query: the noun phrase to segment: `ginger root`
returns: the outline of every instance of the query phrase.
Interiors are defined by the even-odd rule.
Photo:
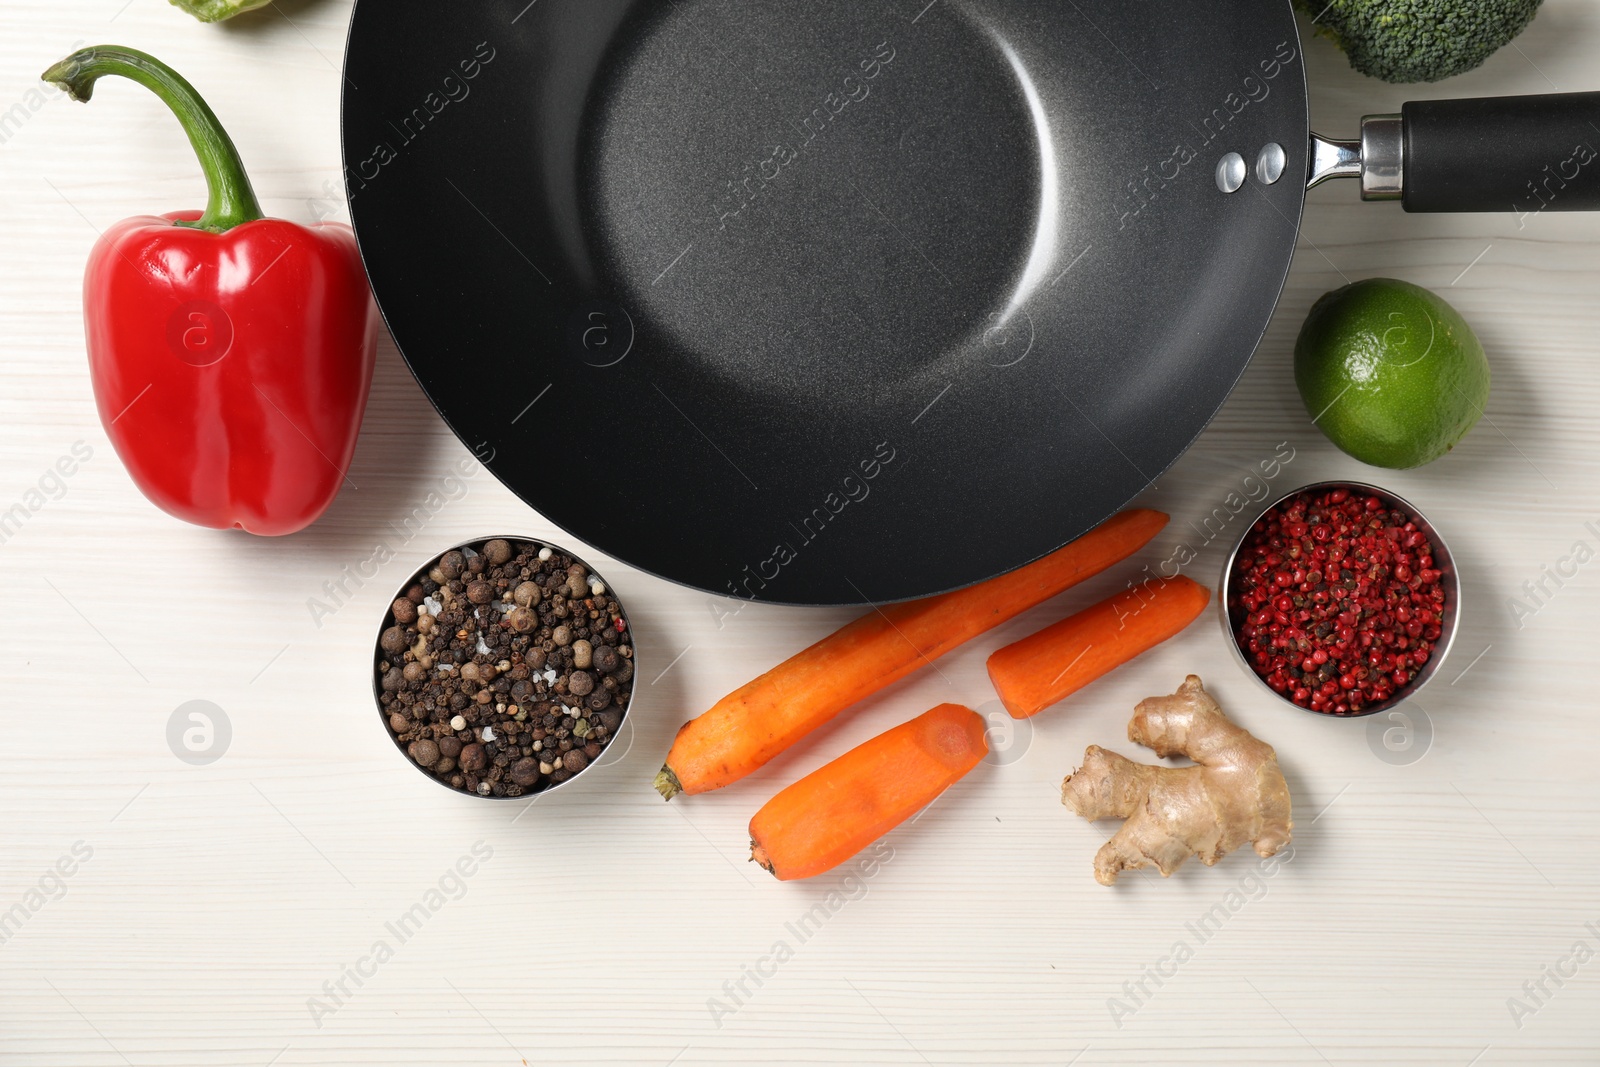
[[[1192,854],[1209,866],[1248,841],[1262,857],[1270,857],[1290,841],[1292,826],[1290,795],[1272,747],[1227,719],[1198,676],[1190,675],[1173,695],[1148,698],[1138,703],[1128,729],[1129,739],[1163,758],[1181,753],[1197,765],[1174,768],[1137,763],[1094,745],[1086,750],[1083,767],[1063,780],[1062,802],[1088,821],[1120,817],[1127,822],[1096,854],[1095,880],[1112,886],[1121,870],[1154,866],[1167,877]]]

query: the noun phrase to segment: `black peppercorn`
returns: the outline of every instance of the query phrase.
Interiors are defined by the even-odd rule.
[[[538,762],[531,758],[522,758],[510,767],[511,778],[517,785],[525,787],[536,784],[540,776]]]
[[[587,569],[565,554],[529,543],[498,539],[453,551],[432,562],[389,607],[389,625],[380,636],[378,699],[386,725],[410,758],[454,789],[492,798],[531,795],[566,780],[599,757],[616,736],[633,674],[625,633],[614,629],[620,614],[614,599],[590,592]],[[425,615],[422,602],[430,596],[442,601],[441,609]],[[503,615],[496,602],[509,602]]]

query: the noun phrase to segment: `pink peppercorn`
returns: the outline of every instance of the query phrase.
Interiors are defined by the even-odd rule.
[[[1247,661],[1269,686],[1302,707],[1330,714],[1349,715],[1386,700],[1408,685],[1429,659],[1440,636],[1444,614],[1444,587],[1427,537],[1405,513],[1387,508],[1381,498],[1340,488],[1298,495],[1281,502],[1254,524],[1239,551],[1229,610],[1237,625],[1235,637]]]

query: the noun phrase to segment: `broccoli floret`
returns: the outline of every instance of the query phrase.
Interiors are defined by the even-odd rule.
[[[1493,53],[1518,35],[1533,18],[1542,0],[1296,0],[1300,7],[1313,17],[1319,32],[1332,38],[1345,51],[1352,67],[1361,73],[1395,83],[1437,81],[1478,67]]]

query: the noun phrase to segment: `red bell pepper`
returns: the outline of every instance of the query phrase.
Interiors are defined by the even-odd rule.
[[[99,415],[119,456],[144,494],[162,510],[197,525],[275,536],[301,530],[322,515],[347,480],[374,368],[378,319],[352,230],[338,222],[308,227],[264,217],[237,150],[210,108],[188,82],[154,57],[129,49],[101,46],[78,51],[43,74],[75,99],[87,102],[102,75],[126,76],[153,91],[177,114],[208,179],[207,209],[126,219],[105,231],[89,258],[84,289],[88,359]]]

